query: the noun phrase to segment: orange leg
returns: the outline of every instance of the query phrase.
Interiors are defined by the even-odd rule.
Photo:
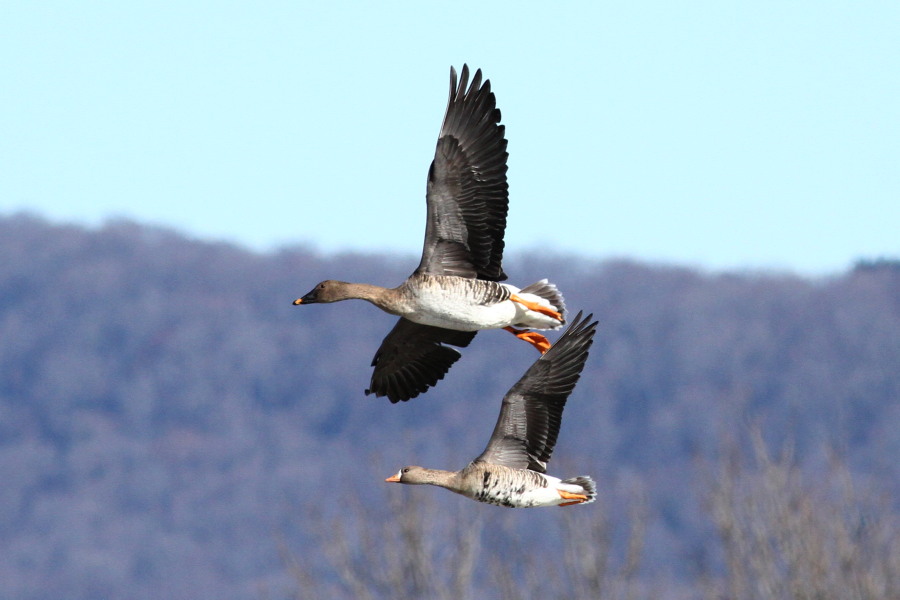
[[[527,301],[516,295],[512,294],[510,297],[511,301],[516,302],[528,309],[555,318],[561,322],[565,321],[559,312],[536,303]]]
[[[504,329],[512,333],[517,337],[532,344],[543,355],[552,346],[546,337],[538,333],[526,330],[518,330],[512,327],[505,327]]]
[[[568,500],[573,500],[570,502],[562,503],[558,506],[568,506],[584,502],[589,499],[587,496],[580,494],[575,494],[571,493],[561,490],[557,490],[557,491],[561,498]]]

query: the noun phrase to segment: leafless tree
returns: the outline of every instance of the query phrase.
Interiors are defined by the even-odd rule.
[[[329,580],[336,580],[343,596],[367,600],[417,598],[454,599],[497,597],[525,600],[542,597],[562,589],[571,597],[605,599],[633,599],[640,562],[646,516],[643,502],[637,502],[631,512],[629,540],[623,559],[615,560],[610,521],[602,504],[576,509],[561,509],[558,514],[558,534],[565,551],[558,555],[548,554],[540,544],[536,546],[515,531],[506,511],[495,507],[475,506],[461,498],[450,497],[448,502],[440,502],[426,490],[416,491],[413,500],[405,490],[387,490],[388,515],[357,498],[343,503],[341,514],[320,522],[315,547],[322,548],[330,569],[318,578],[302,565],[307,562],[285,550],[282,556],[296,580],[298,598],[319,597]],[[494,523],[506,536],[500,549],[487,547],[483,539],[486,513],[495,515]]]
[[[896,518],[873,492],[858,489],[845,465],[834,458],[824,476],[814,479],[799,469],[789,446],[775,457],[770,453],[758,429],[752,433],[753,459],[749,469],[737,452],[732,452],[716,469],[717,476],[709,496],[711,512],[725,553],[725,573],[710,590],[709,597],[736,600],[774,599],[869,600],[900,597],[900,532]]]

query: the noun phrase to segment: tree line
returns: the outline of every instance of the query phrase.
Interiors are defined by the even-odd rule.
[[[433,496],[430,489],[386,491],[382,479],[409,462],[456,469],[484,448],[503,394],[537,356],[502,332],[481,332],[437,389],[397,407],[364,395],[372,356],[394,320],[361,302],[296,309],[290,301],[327,276],[393,286],[414,268],[413,258],[354,254],[326,256],[304,246],[263,254],[120,220],[92,230],[19,214],[0,219],[0,540],[0,580],[11,598],[291,597],[328,589],[339,597],[413,597],[424,590],[474,598],[471,586],[496,585],[505,597],[534,597],[554,582],[570,582],[591,597],[644,597],[648,590],[663,590],[672,597],[778,597],[800,588],[791,576],[842,591],[834,572],[847,573],[856,597],[897,596],[896,536],[900,387],[900,274],[892,260],[863,260],[843,273],[817,278],[770,272],[709,273],[686,267],[529,254],[510,256],[505,266],[516,282],[548,276],[562,288],[570,310],[592,310],[601,323],[586,371],[568,405],[554,460],[560,470],[589,473],[601,482],[603,501],[588,510],[514,512]]]

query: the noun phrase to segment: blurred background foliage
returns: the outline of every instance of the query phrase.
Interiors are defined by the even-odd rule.
[[[389,488],[382,480],[407,463],[456,469],[481,452],[495,421],[502,396],[538,355],[505,332],[481,332],[445,380],[428,393],[401,406],[365,396],[371,358],[395,319],[362,302],[295,308],[290,302],[326,277],[396,285],[414,268],[415,257],[322,254],[302,246],[264,255],[122,220],[91,230],[15,214],[0,219],[0,574],[4,598],[414,598],[543,597],[562,586],[572,598],[900,598],[897,525],[900,437],[900,276],[897,261],[871,258],[830,277],[810,278],[779,272],[705,272],[688,267],[536,254],[509,256],[504,267],[518,285],[547,276],[563,290],[570,311],[591,310],[601,325],[584,374],[570,401],[550,471],[563,477],[589,473],[600,482],[600,502],[564,510],[506,511],[429,488]]]

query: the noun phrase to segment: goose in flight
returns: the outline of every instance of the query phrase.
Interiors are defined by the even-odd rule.
[[[451,346],[466,347],[480,329],[506,329],[544,353],[551,347],[548,339],[531,329],[557,329],[565,323],[564,299],[553,283],[543,280],[520,289],[502,282],[508,278],[501,267],[508,204],[507,159],[505,131],[491,86],[478,69],[469,85],[469,69],[464,64],[459,81],[455,69],[451,68],[449,100],[427,181],[427,218],[422,259],[413,274],[396,288],[386,288],[370,284],[325,280],[293,303],[298,306],[360,298],[401,319],[385,337],[372,362],[374,369],[366,395],[385,396],[393,403],[414,398],[438,382],[461,354]]]
[[[589,313],[583,320],[580,312],[560,339],[528,369],[524,376],[505,394],[498,419],[485,451],[460,471],[448,471],[412,466],[405,467],[385,481],[399,483],[436,485],[481,502],[507,507],[565,506],[592,502],[596,495],[596,485],[589,476],[581,476],[562,480],[546,474],[546,467],[558,437],[562,414],[568,397],[574,388],[586,361],[597,323]]]

